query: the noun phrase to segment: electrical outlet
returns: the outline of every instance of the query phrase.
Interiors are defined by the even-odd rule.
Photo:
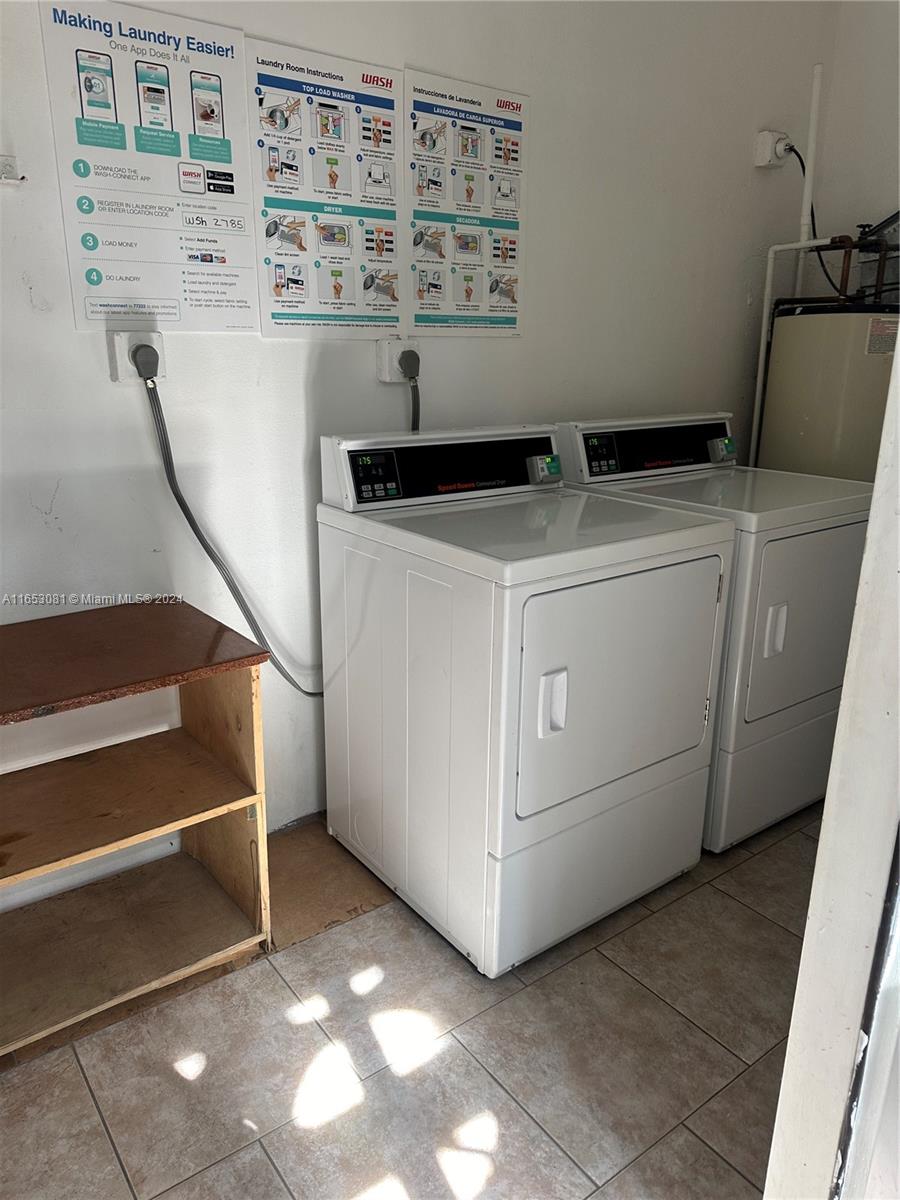
[[[378,340],[376,344],[376,376],[379,381],[387,383],[405,383],[406,379],[399,366],[399,358],[401,353],[406,350],[411,350],[419,352],[419,342],[413,339],[389,338]]]
[[[764,130],[757,133],[754,155],[754,165],[758,167],[776,167],[783,166],[789,153],[790,139],[788,134],[778,131]]]
[[[130,358],[130,353],[135,346],[143,344],[151,344],[159,352],[159,366],[156,378],[166,378],[165,362],[162,333],[157,331],[108,331],[107,336],[110,376],[111,382],[139,383],[140,379]]]

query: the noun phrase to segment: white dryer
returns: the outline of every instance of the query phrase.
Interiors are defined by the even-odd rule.
[[[729,517],[737,527],[734,581],[728,619],[704,844],[718,852],[822,797],[825,792],[872,491],[869,483],[736,466],[728,413],[620,420],[582,421],[559,427],[564,478],[594,494],[615,495],[684,511]]]
[[[711,743],[709,715],[718,675],[734,531],[732,522],[564,489],[559,481],[554,428],[518,428],[322,439],[323,503],[319,507],[328,823],[330,831],[488,975],[494,977],[692,866],[699,857]]]

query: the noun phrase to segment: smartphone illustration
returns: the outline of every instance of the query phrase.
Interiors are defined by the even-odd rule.
[[[278,147],[274,146],[268,146],[268,165],[269,169],[278,172],[280,167],[280,153]]]
[[[76,56],[82,117],[109,122],[118,122],[112,61],[110,55],[77,49]]]
[[[275,286],[284,287],[286,280],[286,273],[284,264],[274,264],[274,278]]]
[[[221,77],[215,74],[191,71],[190,76],[193,116],[194,134],[220,138],[224,137],[224,122],[222,104],[222,88]]]
[[[137,60],[135,66],[140,126],[172,131],[172,121],[169,74],[168,68],[164,65]]]

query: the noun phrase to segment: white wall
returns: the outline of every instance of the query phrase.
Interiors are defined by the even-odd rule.
[[[476,80],[495,78],[534,97],[528,211],[530,238],[523,336],[516,340],[427,340],[423,347],[424,427],[554,419],[618,412],[732,408],[745,445],[765,247],[795,233],[801,186],[785,172],[753,170],[751,152],[756,130],[772,125],[805,135],[810,70],[821,59],[830,72],[839,5],[814,3],[340,4],[196,2],[150,6],[219,19],[253,34],[395,65],[408,64]],[[109,383],[103,337],[73,331],[37,11],[32,3],[4,3],[0,153],[16,153],[28,183],[3,189],[3,590],[173,591],[241,629],[241,618],[167,495],[141,390]],[[376,384],[371,344],[264,341],[249,335],[169,335],[164,397],[183,485],[215,540],[226,550],[286,661],[300,671],[318,660],[315,536],[319,433],[399,428],[407,419],[404,390]],[[267,781],[272,828],[323,806],[321,703],[296,696],[268,667],[264,687]],[[25,619],[57,610],[6,608],[0,620]]]
[[[834,65],[823,94],[823,120],[821,144],[821,169],[818,179],[820,225],[827,222],[828,231],[855,233],[857,222],[877,222],[898,209],[898,105],[900,101],[900,83],[898,79],[898,40],[900,36],[900,7],[892,2],[876,3],[846,3],[838,5]]]

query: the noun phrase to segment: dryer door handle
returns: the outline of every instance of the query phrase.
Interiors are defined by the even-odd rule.
[[[567,714],[568,672],[567,667],[543,674],[540,679],[538,700],[539,722],[538,737],[545,738],[565,729]]]
[[[767,659],[783,653],[785,643],[788,608],[787,601],[769,607],[766,622],[763,657]]]

